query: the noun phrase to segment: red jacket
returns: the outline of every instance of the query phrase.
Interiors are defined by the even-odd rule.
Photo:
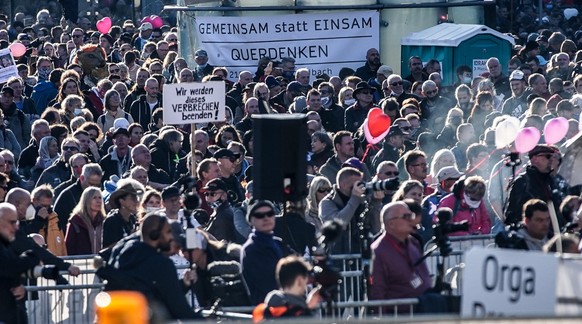
[[[455,202],[458,198],[452,193],[441,200],[438,207],[447,207],[453,210],[454,214],[450,222],[459,222],[467,220],[469,225],[469,232],[459,232],[451,233],[450,236],[459,236],[475,234],[489,234],[491,230],[491,224],[489,216],[486,210],[484,202],[481,199],[481,203],[478,208],[472,209],[466,204],[464,200],[460,203],[458,210],[455,212]],[[436,221],[436,213],[433,221]]]

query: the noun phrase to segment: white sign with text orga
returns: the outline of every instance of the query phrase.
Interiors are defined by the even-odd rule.
[[[555,256],[533,251],[519,251],[503,249],[483,248],[476,247],[466,252],[463,276],[461,313],[463,317],[530,316],[551,316],[555,314],[556,294],[556,273],[558,266],[558,261]]]
[[[164,84],[163,101],[163,119],[165,124],[176,125],[185,124],[214,122],[225,120],[225,83],[222,81],[211,81],[200,83],[190,83]]]

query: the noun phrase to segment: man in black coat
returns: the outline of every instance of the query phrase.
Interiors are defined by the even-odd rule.
[[[529,200],[534,198],[539,199],[547,203],[552,201],[560,226],[564,226],[565,222],[559,211],[562,200],[555,185],[550,174],[552,170],[551,167],[551,160],[555,158],[560,158],[555,156],[556,153],[552,147],[544,144],[540,144],[535,146],[528,154],[531,162],[526,167],[526,171],[517,176],[509,191],[508,204],[505,213],[505,224],[518,224],[522,219],[522,209],[524,204]]]
[[[151,162],[157,167],[166,171],[169,175],[172,181],[176,180],[179,176],[177,169],[177,164],[180,158],[179,154],[182,149],[182,144],[184,137],[181,132],[172,128],[164,129],[160,134],[159,138],[150,146],[151,152]]]
[[[231,242],[242,244],[245,240],[236,230],[234,224],[234,215],[229,202],[228,201],[227,193],[228,189],[224,181],[219,178],[211,180],[202,188],[207,202],[213,210],[208,226],[206,227],[206,231],[211,234],[219,240],[224,240]]]
[[[40,176],[36,184],[37,187],[44,184],[49,184],[53,188],[55,188],[62,183],[65,182],[71,178],[71,169],[68,164],[70,158],[73,154],[78,153],[80,148],[77,140],[73,138],[68,138],[62,141],[61,148],[62,155],[54,164],[43,171]]]
[[[28,146],[23,149],[18,160],[18,173],[23,176],[27,179],[30,178],[30,172],[32,168],[36,163],[39,153],[38,154],[39,149],[38,145],[41,139],[47,136],[50,136],[50,131],[49,124],[46,120],[42,119],[38,119],[32,123],[31,130],[31,139]]]
[[[20,281],[21,274],[26,272],[38,265],[40,260],[34,254],[30,253],[18,256],[12,248],[12,242],[14,242],[19,227],[16,210],[13,206],[7,203],[0,203],[0,265],[0,305],[0,323],[27,323],[27,317],[26,310],[18,305],[26,295],[25,289]]]
[[[124,283],[129,286],[124,289],[135,290],[143,293],[151,304],[164,308],[170,319],[198,319],[202,317],[193,311],[188,304],[182,291],[182,287],[177,276],[177,271],[172,261],[161,253],[170,251],[173,239],[171,227],[166,217],[155,214],[150,214],[144,218],[140,231],[140,241],[127,241],[133,244],[124,247],[117,258],[112,274],[114,276],[119,276],[129,279]]]
[[[110,180],[111,175],[117,175],[120,179],[124,173],[128,171],[131,165],[131,147],[129,147],[129,133],[127,129],[120,127],[113,132],[113,140],[114,146],[109,154],[105,155],[99,163],[103,171],[102,181]]]

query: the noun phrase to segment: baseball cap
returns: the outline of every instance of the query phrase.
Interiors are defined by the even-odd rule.
[[[14,90],[10,87],[8,85],[4,85],[0,91],[0,93],[5,94],[3,93],[11,94],[9,95],[14,96]]]
[[[440,169],[437,174],[437,178],[439,182],[449,179],[456,179],[460,178],[463,174],[454,166],[448,166]]]
[[[389,75],[393,74],[393,69],[390,67],[386,65],[383,65],[379,67],[377,71],[377,74],[382,74],[386,77],[391,76]]]
[[[224,158],[228,158],[231,159],[231,158],[238,159],[240,156],[240,154],[236,154],[233,152],[227,149],[223,148],[221,148],[214,153],[213,157],[216,159]]]
[[[387,137],[401,135],[407,135],[408,133],[403,131],[398,125],[393,125],[391,126],[390,127],[387,136]]]
[[[195,57],[207,57],[208,55],[206,51],[201,49],[200,49],[195,52]]]
[[[522,71],[518,70],[514,70],[511,74],[510,77],[510,81],[525,81],[524,74]]]
[[[296,81],[291,81],[287,86],[287,91],[292,92],[302,92],[302,87],[300,83]]]
[[[225,182],[221,179],[220,178],[216,178],[211,180],[201,189],[209,191],[214,191],[221,190],[226,192],[228,189]]]
[[[143,22],[145,23],[142,23],[140,27],[138,29],[143,31],[144,30],[152,30],[153,28],[152,24],[148,22]]]

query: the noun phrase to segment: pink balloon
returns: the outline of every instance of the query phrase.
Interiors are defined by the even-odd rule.
[[[156,29],[158,29],[162,27],[163,25],[163,19],[156,15],[152,15],[148,18],[150,18],[150,23],[151,23],[153,28]]]
[[[14,57],[22,57],[26,52],[26,48],[22,43],[16,42],[9,45],[9,49]]]
[[[544,138],[546,143],[551,145],[556,143],[563,139],[566,135],[568,131],[569,125],[568,120],[563,117],[558,117],[550,120],[545,124],[544,131]]]
[[[141,20],[141,24],[146,23],[144,22],[149,22],[150,24],[152,23],[152,19],[151,16],[147,16],[145,17]],[[153,28],[153,23],[152,26]]]
[[[96,22],[96,26],[99,32],[103,34],[105,34],[109,32],[112,25],[112,22],[110,17],[105,17]]]
[[[541,135],[538,129],[534,127],[527,127],[520,130],[515,140],[515,146],[516,150],[520,153],[526,153],[533,149],[538,143],[541,137]]]

